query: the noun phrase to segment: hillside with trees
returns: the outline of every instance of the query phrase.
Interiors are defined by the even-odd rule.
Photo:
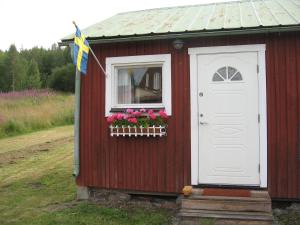
[[[49,49],[35,47],[31,49],[18,51],[15,45],[11,45],[7,52],[0,51],[0,92],[4,92],[17,91],[31,89],[42,89],[49,88],[60,91],[70,92],[74,92],[74,80],[75,68],[73,67],[69,48],[60,48],[55,44]]]

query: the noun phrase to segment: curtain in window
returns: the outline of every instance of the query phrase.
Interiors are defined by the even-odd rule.
[[[132,95],[132,87],[131,83],[132,83],[131,75],[129,74],[127,69],[120,69],[118,72],[118,94],[117,92],[118,99],[118,103],[121,104],[127,104],[131,103]]]

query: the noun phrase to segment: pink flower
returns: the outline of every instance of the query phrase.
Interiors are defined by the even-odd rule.
[[[114,122],[115,118],[115,116],[113,115],[108,117],[107,118],[107,122],[110,124]]]
[[[137,111],[135,111],[131,114],[137,117],[141,116],[141,112]]]
[[[161,117],[161,118],[166,119],[168,119],[168,115],[166,114],[165,110],[161,110],[160,109],[159,114]]]
[[[146,111],[147,110],[143,108],[141,109],[140,110],[141,113],[145,113]]]
[[[118,120],[122,120],[124,116],[122,113],[117,113],[116,117]]]
[[[127,109],[126,112],[130,114],[134,112],[133,109]]]
[[[150,116],[149,117],[153,120],[157,119],[156,118],[156,115],[152,113],[148,115]]]
[[[123,116],[123,119],[128,120],[126,119],[130,118],[130,116],[126,114]]]
[[[128,118],[128,122],[136,124],[137,123],[137,119],[135,118]]]
[[[147,111],[149,112],[148,113],[149,115],[154,113],[155,112],[151,109]]]

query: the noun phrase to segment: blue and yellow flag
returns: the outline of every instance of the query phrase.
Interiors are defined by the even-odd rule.
[[[74,59],[73,57],[74,63],[79,71],[83,74],[85,75],[87,70],[87,64],[89,49],[89,44],[88,42],[77,26],[76,27],[76,31],[74,41]]]

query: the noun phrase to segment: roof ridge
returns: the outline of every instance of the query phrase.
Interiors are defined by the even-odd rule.
[[[194,7],[210,5],[227,4],[247,2],[260,1],[266,1],[264,0],[236,0],[228,1],[224,0],[221,2],[215,2],[199,4],[183,5],[176,6],[164,7],[154,8],[138,10],[123,12],[118,13],[115,15],[120,15],[124,14],[140,12],[156,10],[165,10],[177,8],[185,8]]]

